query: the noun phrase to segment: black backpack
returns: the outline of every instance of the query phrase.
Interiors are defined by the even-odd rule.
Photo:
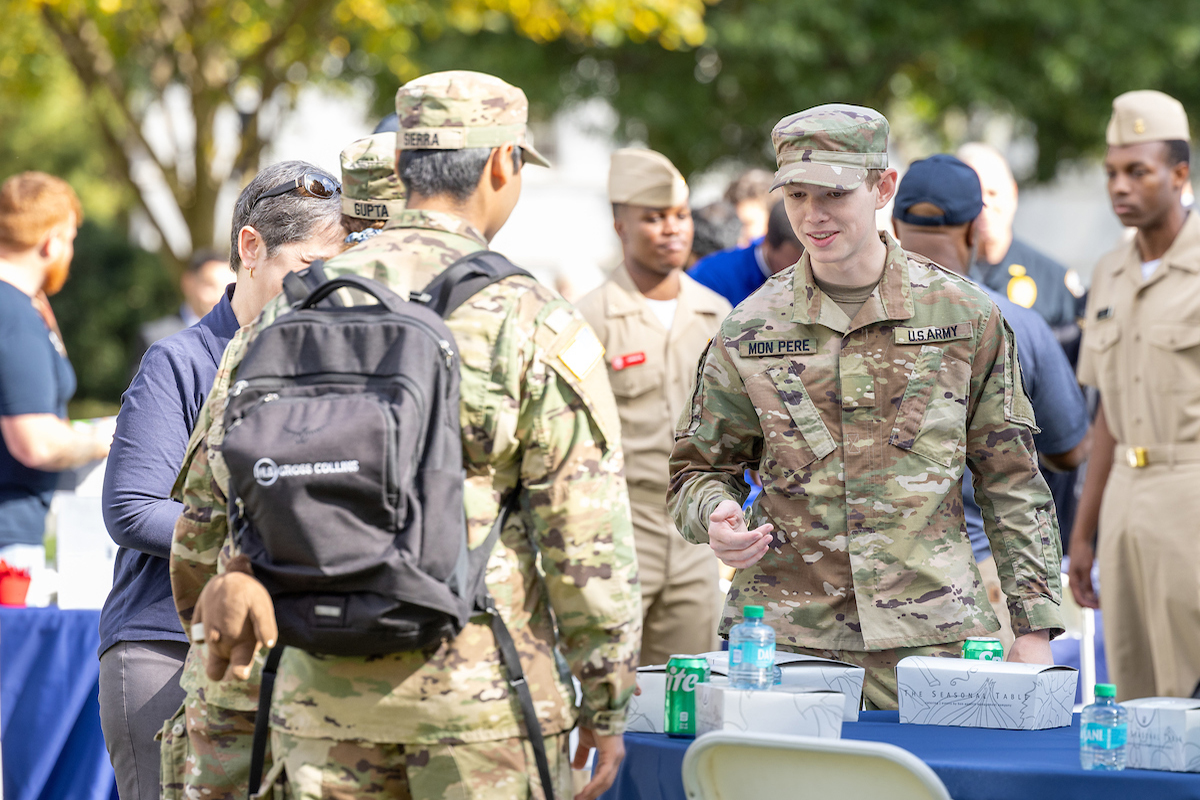
[[[540,730],[514,644],[484,585],[487,562],[520,490],[512,490],[484,543],[469,550],[464,507],[458,351],[444,319],[478,291],[506,277],[529,274],[494,252],[484,251],[459,259],[407,302],[377,281],[349,274],[328,281],[319,262],[285,280],[284,290],[294,309],[261,331],[243,358],[225,410],[226,433],[222,450],[230,474],[229,523],[235,540],[274,602],[280,637],[264,668],[249,792],[258,793],[275,670],[284,647],[293,646],[314,653],[361,656],[427,648],[459,634],[472,614],[488,612],[511,686],[519,698],[547,796],[553,793]],[[345,287],[375,297],[377,304],[342,306],[335,293]]]

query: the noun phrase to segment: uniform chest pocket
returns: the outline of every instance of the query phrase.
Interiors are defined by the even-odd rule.
[[[939,347],[923,346],[917,357],[897,413],[895,425],[889,441],[893,445],[920,455],[946,467],[954,466],[964,445],[971,370],[968,364],[948,356]]]
[[[766,472],[770,470],[769,461],[773,460],[786,469],[798,471],[816,460],[824,458],[836,449],[836,444],[800,377],[792,373],[787,366],[779,366],[745,379],[747,391],[759,417],[764,439],[763,467]]]
[[[638,365],[627,367],[621,370],[610,370],[609,377],[612,390],[615,397],[621,400],[634,400],[662,386],[662,375],[660,371],[647,364],[643,363]]]
[[[1193,392],[1200,383],[1200,349],[1200,324],[1190,323],[1165,323],[1149,327],[1146,338],[1153,347],[1150,354],[1151,362],[1148,366],[1157,389],[1167,392]]]

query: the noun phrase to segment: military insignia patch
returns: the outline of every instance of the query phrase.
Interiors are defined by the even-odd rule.
[[[769,339],[739,342],[739,354],[743,357],[761,357],[787,355],[800,355],[816,353],[816,339],[805,338],[803,339]]]
[[[896,327],[895,332],[895,344],[923,344],[933,342],[946,341],[971,338],[973,331],[973,325],[969,322],[965,322],[942,326],[933,326],[918,328]]]
[[[577,332],[572,342],[558,356],[561,362],[580,380],[584,380],[602,359],[605,351],[595,334],[590,327],[584,325]]]

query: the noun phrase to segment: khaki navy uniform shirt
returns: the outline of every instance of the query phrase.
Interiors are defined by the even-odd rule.
[[[669,332],[647,305],[624,265],[620,263],[608,281],[582,298],[577,306],[605,347],[608,375],[620,416],[628,486],[649,489],[664,498],[669,478],[668,462],[674,442],[674,426],[691,395],[698,363],[708,343],[731,308],[724,298],[682,274],[678,303]]]
[[[1123,448],[1200,442],[1200,217],[1193,210],[1153,274],[1143,280],[1141,262],[1134,239],[1103,257],[1094,272],[1078,369],[1079,382],[1099,388],[1108,427],[1121,448],[1117,458],[1123,461],[1128,457]]]
[[[706,543],[708,516],[723,499],[743,500],[748,491],[741,474],[746,467],[759,469],[764,488],[747,524],[774,523],[774,544],[756,565],[738,571],[727,601],[722,633],[738,620],[744,604],[761,604],[782,645],[841,650],[880,650],[952,642],[998,630],[964,528],[960,481],[968,463],[976,477],[976,492],[1017,635],[1046,628],[1061,633],[1060,547],[1051,497],[1038,468],[1033,443],[1034,415],[1021,383],[1013,336],[988,296],[968,281],[903,249],[885,232],[887,252],[882,280],[852,321],[817,288],[807,253],[796,266],[775,276],[730,314],[706,355],[690,410],[682,417],[672,458],[671,510],[685,538]]]
[[[634,682],[640,638],[640,598],[616,412],[602,364],[602,348],[578,313],[561,297],[528,278],[514,276],[480,291],[447,319],[461,357],[461,419],[466,477],[464,501],[472,546],[484,540],[506,494],[520,482],[523,497],[488,562],[487,585],[516,642],[543,729],[547,735],[569,730],[577,720],[604,734],[621,733]],[[295,736],[417,744],[487,741],[520,736],[520,711],[503,675],[491,628],[477,617],[455,639],[430,650],[365,658],[317,656],[289,647],[282,660],[275,689],[271,724]],[[204,582],[223,569],[233,551],[224,502],[229,479],[221,454],[224,404],[242,358],[258,332],[289,308],[279,296],[230,344],[189,449],[179,487],[185,505],[172,548],[172,584],[185,628]],[[408,210],[392,220],[382,233],[324,265],[329,276],[352,273],[380,280],[402,296],[419,289],[459,257],[487,247],[482,236],[459,218],[443,213]],[[577,711],[566,665],[582,681],[582,710]]]

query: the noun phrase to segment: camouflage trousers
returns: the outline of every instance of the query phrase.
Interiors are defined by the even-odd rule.
[[[895,668],[900,659],[910,656],[945,657],[958,658],[962,656],[962,642],[868,652],[839,650],[827,650],[779,645],[778,650],[833,659],[864,668],[863,702],[865,710],[898,710],[898,695]]]
[[[175,716],[166,721],[162,733],[160,777],[162,800],[245,800],[247,795],[254,727],[255,712],[235,710],[209,704],[190,693]],[[268,745],[263,771],[271,768],[271,753]]]
[[[273,731],[272,748],[277,764],[264,783],[274,782],[270,800],[449,800],[544,800],[533,751],[527,739],[516,738],[478,743],[411,745],[345,741],[300,737]],[[574,795],[568,747],[568,732],[544,739],[557,800],[568,800]]]

